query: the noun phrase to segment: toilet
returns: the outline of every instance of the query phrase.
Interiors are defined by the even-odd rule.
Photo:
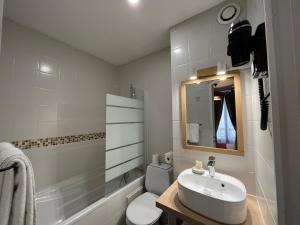
[[[159,219],[163,212],[161,209],[157,208],[155,204],[157,198],[171,185],[172,179],[173,169],[171,165],[165,164],[150,164],[147,168],[145,182],[146,192],[141,195],[132,201],[129,205],[126,211],[126,221],[127,225],[159,225]]]

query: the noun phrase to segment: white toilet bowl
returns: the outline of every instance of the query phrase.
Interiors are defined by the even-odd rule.
[[[148,192],[141,195],[132,201],[129,205],[126,211],[126,221],[127,225],[159,225],[159,220],[163,212],[162,210],[156,207],[156,199],[170,186],[172,179],[172,171],[173,171],[171,166],[166,164],[162,164],[158,165],[150,164],[147,168],[145,185]]]
[[[163,211],[155,206],[156,199],[160,196],[158,196],[152,193],[146,192],[131,202],[131,203],[127,209],[126,214],[127,218],[126,223],[127,221],[127,225],[149,225],[158,224],[159,219]]]

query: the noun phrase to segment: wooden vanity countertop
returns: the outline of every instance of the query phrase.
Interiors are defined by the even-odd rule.
[[[156,206],[169,214],[174,216],[186,222],[191,225],[224,225],[224,224],[214,221],[195,212],[191,210],[186,207],[179,201],[177,192],[178,188],[177,181],[176,181],[156,200]],[[246,221],[241,225],[263,225],[263,224],[256,197],[248,194],[247,201],[248,213]]]

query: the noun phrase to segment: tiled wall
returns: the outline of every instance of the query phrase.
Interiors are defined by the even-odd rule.
[[[208,156],[213,154],[182,149],[180,125],[181,121],[180,102],[180,93],[179,89],[181,80],[187,80],[192,73],[194,69],[204,68],[216,65],[219,60],[225,60],[230,67],[230,59],[226,56],[227,38],[228,26],[218,25],[216,18],[218,13],[223,4],[209,10],[190,19],[174,27],[171,31],[171,54],[172,76],[173,140],[173,147],[175,163],[175,175],[178,175],[183,169],[191,167],[197,158],[207,163]],[[252,80],[250,69],[241,70],[244,135],[244,140],[245,156],[231,156],[213,153],[216,157],[216,167],[217,171],[225,172],[238,178],[245,183],[248,193],[253,194],[258,196],[261,209],[266,225],[276,224],[276,193],[273,152],[273,144],[271,131],[260,131],[260,107],[258,93],[257,80]],[[239,1],[242,7],[242,17],[248,17],[255,26],[264,19],[262,0],[250,0],[246,2]],[[272,124],[270,123],[270,130],[272,130]]]
[[[125,65],[119,68],[120,80],[120,87],[121,95],[125,96],[129,96],[129,90],[130,84],[139,89],[144,90],[145,96],[145,109],[146,133],[147,137],[145,141],[148,148],[148,160],[151,161],[151,155],[156,153],[159,154],[163,154],[172,150],[172,123],[171,118],[172,108],[171,103],[172,99],[171,95],[170,58],[170,49],[165,49],[142,58],[138,60]]]
[[[269,127],[267,131],[262,131],[260,128],[260,113],[259,100],[257,80],[252,80],[251,85],[252,90],[249,96],[247,96],[249,102],[252,102],[252,106],[250,105],[248,106],[252,108],[252,116],[248,119],[246,127],[247,127],[249,134],[251,133],[250,139],[252,140],[250,145],[254,152],[255,183],[256,185],[256,194],[260,206],[264,221],[265,221],[265,225],[273,225],[277,224],[277,209],[276,192],[276,188],[274,162],[274,153],[272,133],[272,125],[273,124],[269,123]]]
[[[198,69],[216,65],[219,60],[226,60],[230,66],[230,59],[226,56],[227,40],[227,35],[229,27],[218,24],[217,19],[217,15],[223,4],[200,14],[174,27],[171,31],[171,54],[172,76],[172,93],[173,115],[173,144],[175,171],[176,176],[185,168],[189,168],[194,164],[196,159],[201,160],[205,163],[208,161],[208,157],[213,153],[200,152],[191,150],[182,149],[180,125],[181,127],[180,98],[180,81],[189,79],[194,69]],[[246,185],[248,193],[256,194],[254,180],[255,176],[254,172],[253,151],[251,144],[250,135],[246,126],[244,126],[244,130],[245,156],[233,156],[221,154],[212,154],[216,156],[216,170],[235,176],[243,181]],[[249,96],[251,92],[250,79],[249,71],[242,71],[241,75],[242,85],[243,111],[244,124],[248,121],[252,113],[249,108]],[[245,6],[243,1],[239,1],[242,8],[242,16],[245,16]],[[180,48],[180,51],[173,51]]]
[[[84,54],[65,45],[31,31],[5,19],[3,30],[3,46],[1,60],[1,82],[0,86],[1,98],[1,121],[2,127],[0,135],[1,140],[14,140],[51,137],[99,132],[105,130],[105,94],[109,92],[117,92],[118,84],[116,69],[112,66],[86,54]]]
[[[258,88],[257,81],[252,81],[252,109],[253,115],[251,120],[247,126],[253,129],[253,144],[254,152],[255,170],[256,174],[255,178],[256,184],[256,191],[263,216],[266,225],[272,225],[277,224],[277,211],[276,188],[275,170],[274,163],[274,152],[272,132],[272,118],[270,119],[269,126],[269,130],[265,131],[260,131],[259,97],[257,92]],[[251,23],[253,27],[253,33],[257,25],[265,21],[264,0],[247,0],[247,17]],[[269,80],[266,81],[268,84]]]
[[[107,93],[118,94],[118,76],[116,67],[87,54],[74,49],[62,43],[5,19],[3,26],[2,50],[0,61],[0,141],[16,141],[78,135],[105,132],[105,97]],[[38,190],[68,178],[99,167],[104,169],[104,162],[105,156],[103,139],[92,139],[81,143],[50,146],[46,148],[33,148],[24,152],[29,155],[36,173]]]

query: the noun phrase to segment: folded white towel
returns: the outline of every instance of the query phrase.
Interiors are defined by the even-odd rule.
[[[11,166],[16,163],[18,168],[17,170],[12,169],[1,173],[0,178],[0,225],[36,225],[36,212],[34,195],[35,193],[35,184],[33,170],[31,163],[22,151],[16,148],[12,145],[8,143],[0,143],[0,169],[2,169]]]
[[[189,142],[194,144],[198,144],[199,142],[199,124],[195,123],[190,123],[189,126],[188,135],[189,133]]]

